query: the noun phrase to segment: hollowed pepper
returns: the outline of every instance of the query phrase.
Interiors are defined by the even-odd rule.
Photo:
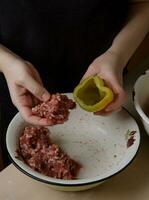
[[[105,108],[109,103],[113,101],[114,96],[112,90],[108,87],[104,85],[104,82],[99,76],[95,75],[96,76],[91,76],[85,79],[79,83],[74,90],[73,95],[76,102],[77,103],[81,106],[80,107],[87,111],[92,112],[96,112],[101,110]]]

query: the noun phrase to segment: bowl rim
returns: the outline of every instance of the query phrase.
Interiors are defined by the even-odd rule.
[[[132,113],[131,113],[124,107],[122,107],[133,119],[136,123],[136,125],[138,129],[138,135],[139,133],[138,141],[138,145],[135,154],[133,156],[126,165],[119,170],[114,173],[110,175],[105,177],[98,180],[91,181],[78,183],[62,183],[50,180],[45,180],[36,176],[31,173],[30,173],[25,170],[19,165],[15,162],[13,158],[10,154],[8,150],[7,144],[7,140],[6,143],[6,144],[8,155],[14,166],[20,171],[24,174],[33,179],[42,183],[44,183],[50,185],[56,186],[73,187],[77,187],[81,186],[92,185],[97,184],[106,180],[120,173],[121,172],[131,164],[136,157],[140,149],[140,143],[141,139],[140,134],[140,130],[137,122]],[[7,139],[7,132],[6,134],[6,141]]]
[[[133,100],[135,108],[137,111],[142,120],[143,121],[147,124],[149,125],[148,117],[147,116],[141,107],[139,103],[139,101],[137,96],[138,92],[137,94],[137,88],[140,80],[141,81],[144,77],[149,76],[149,69],[147,70],[139,76],[135,82],[132,93]]]
[[[139,104],[136,100],[134,100],[134,104],[137,111],[141,118],[145,123],[149,125],[148,117],[146,115]]]

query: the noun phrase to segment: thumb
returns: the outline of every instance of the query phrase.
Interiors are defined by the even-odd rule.
[[[93,67],[89,67],[88,69],[83,76],[81,80],[81,81],[91,76],[93,76],[97,74],[97,72]]]
[[[106,81],[107,85],[111,88],[115,95],[115,97],[114,101],[109,104],[105,110],[108,111],[116,110],[120,108],[122,106],[126,99],[127,95],[125,91],[116,77],[112,77],[111,80],[111,82]]]
[[[22,84],[23,86],[24,87],[38,99],[42,101],[48,101],[50,97],[50,95],[48,91],[38,82],[32,77],[30,76],[28,76],[27,80]]]

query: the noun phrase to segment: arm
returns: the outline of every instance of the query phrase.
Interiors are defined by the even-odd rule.
[[[31,110],[35,102],[39,101],[46,101],[50,98],[50,94],[48,92],[43,86],[40,76],[34,66],[30,63],[24,60],[18,56],[2,45],[0,45],[0,70],[4,75],[6,79],[11,97],[13,103],[17,108],[23,117],[26,121],[32,124],[41,125],[48,125],[48,121],[39,117],[33,115]]]
[[[125,67],[126,64],[143,40],[148,32],[149,32],[149,1],[134,0],[131,4],[130,2],[130,9],[127,22],[123,28],[116,37],[113,42],[111,47],[110,48],[111,51],[117,54],[122,63],[121,67]]]
[[[112,44],[110,48],[103,54],[94,60],[89,67],[86,72],[83,78],[85,78],[92,75],[98,74],[113,91],[115,95],[115,97],[114,101],[110,104],[103,110],[97,113],[97,114],[104,115],[111,113],[111,112],[120,110],[126,98],[126,93],[123,88],[123,70],[126,65],[128,61],[145,37],[146,35],[149,31],[149,0],[147,1],[137,1],[137,0],[130,3],[130,8],[129,10],[127,23],[124,26],[114,39]]]

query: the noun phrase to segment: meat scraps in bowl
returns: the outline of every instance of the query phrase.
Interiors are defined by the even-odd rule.
[[[17,151],[19,155],[24,161],[24,162],[34,170],[47,176],[60,179],[68,179],[66,180],[76,179],[78,174],[81,167],[81,164],[78,162],[69,157],[69,155],[62,150],[58,145],[53,143],[50,137],[48,128],[42,127],[27,126],[23,131],[23,132],[19,139],[19,148]]]

